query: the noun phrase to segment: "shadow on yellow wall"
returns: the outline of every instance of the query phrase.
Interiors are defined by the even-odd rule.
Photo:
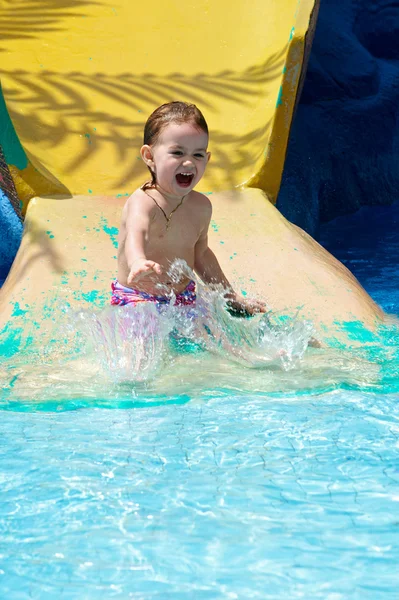
[[[35,75],[24,69],[10,71],[0,70],[1,79],[6,82],[9,114],[26,146],[33,149],[40,144],[50,155],[63,145],[76,148],[76,152],[68,157],[59,176],[62,181],[64,172],[73,175],[84,168],[89,161],[106,151],[102,168],[113,182],[113,189],[117,191],[132,184],[133,180],[146,174],[146,170],[138,159],[138,151],[142,143],[143,127],[146,116],[143,107],[155,107],[166,101],[182,98],[196,103],[205,112],[217,113],[221,98],[236,105],[236,111],[249,109],[260,88],[280,77],[284,64],[286,47],[260,64],[241,72],[223,71],[214,74],[198,73],[191,77],[180,73],[172,73],[164,77],[149,73],[138,75],[126,72],[116,76],[98,72],[94,76],[72,70],[66,74],[44,69]],[[211,129],[212,160],[210,182],[212,188],[218,180],[227,189],[243,183],[243,172],[261,156],[271,124],[271,117],[260,126],[241,135]],[[111,104],[116,112],[100,109]],[[80,142],[76,145],[76,137],[80,137]]]

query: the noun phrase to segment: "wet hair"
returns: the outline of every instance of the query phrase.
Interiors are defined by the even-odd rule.
[[[156,144],[162,131],[168,124],[173,122],[178,123],[190,123],[199,130],[203,131],[208,135],[208,127],[205,119],[202,113],[194,104],[178,101],[174,101],[162,105],[155,110],[148,118],[144,128],[144,137],[143,144],[151,146]],[[154,187],[156,183],[156,176],[154,171],[149,167],[151,175],[151,182],[146,182],[141,189],[146,189],[150,187]]]

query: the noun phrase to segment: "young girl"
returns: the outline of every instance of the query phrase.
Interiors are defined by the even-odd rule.
[[[151,180],[133,193],[124,206],[119,236],[118,265],[118,279],[112,283],[112,295],[111,304],[120,305],[153,302],[158,305],[168,303],[173,295],[175,305],[195,304],[195,283],[183,275],[179,282],[173,281],[168,271],[172,263],[178,259],[185,262],[206,284],[221,285],[225,290],[225,298],[235,310],[252,313],[267,310],[262,303],[250,302],[236,295],[208,244],[208,230],[212,213],[212,207],[208,197],[193,190],[203,175],[210,157],[208,147],[208,127],[202,114],[195,105],[182,102],[171,102],[156,109],[147,120],[144,131],[144,143],[140,153],[151,174]]]

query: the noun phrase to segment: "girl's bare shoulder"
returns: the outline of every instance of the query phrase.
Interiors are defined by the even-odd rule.
[[[202,212],[207,215],[212,215],[212,205],[209,199],[206,195],[196,191],[192,191],[190,195],[190,201]]]
[[[123,209],[123,213],[126,217],[130,213],[144,212],[149,213],[154,212],[154,203],[148,195],[147,195],[140,187],[133,192],[127,200]]]
[[[138,188],[130,195],[126,202],[126,205],[134,205],[138,203],[142,204],[143,202],[146,203],[150,204],[151,199],[150,198],[145,192],[142,188]]]

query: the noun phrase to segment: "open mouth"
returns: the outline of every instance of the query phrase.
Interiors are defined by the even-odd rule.
[[[176,176],[176,180],[179,186],[183,187],[187,187],[186,188],[190,186],[194,178],[194,174],[192,173],[178,173]]]

